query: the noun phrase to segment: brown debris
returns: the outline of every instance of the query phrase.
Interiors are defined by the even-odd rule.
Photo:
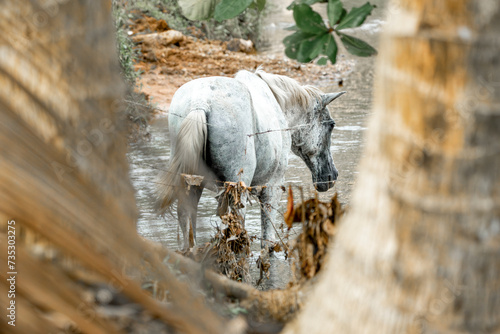
[[[260,291],[248,284],[239,283],[208,269],[205,265],[201,265],[158,244],[148,241],[155,249],[158,255],[163,258],[166,263],[170,265],[174,265],[183,273],[191,277],[202,276],[218,294],[240,301],[240,305],[246,309],[254,320],[268,321],[270,320],[282,322],[290,320],[302,306],[306,297],[311,290],[313,280],[307,281],[300,285],[296,284],[290,286],[286,289],[282,290],[278,290]]]
[[[189,81],[198,77],[226,75],[224,76],[232,76],[242,69],[253,70],[262,65],[266,70],[275,74],[287,75],[299,79],[304,79],[302,68],[307,67],[311,74],[307,76],[319,79],[323,76],[336,72],[335,65],[320,66],[312,64],[301,65],[292,60],[286,60],[281,57],[275,57],[271,58],[256,54],[249,54],[242,52],[234,52],[227,50],[233,48],[231,43],[228,47],[228,42],[213,40],[206,40],[198,39],[185,35],[183,40],[179,39],[178,44],[156,44],[140,45],[142,56],[135,68],[148,72],[154,64],[163,68],[163,74],[177,75],[182,74],[185,78],[185,82]],[[149,54],[154,54],[156,58],[148,57]],[[136,37],[132,38],[141,39]]]
[[[201,186],[202,183],[204,179],[204,176],[196,175],[185,174],[181,174],[186,184],[186,191],[189,191],[191,186]]]
[[[289,193],[289,205],[292,201],[291,210],[286,212],[285,217],[285,222],[302,222],[303,229],[300,235],[291,243],[292,255],[295,259],[292,269],[299,281],[311,279],[320,271],[327,253],[328,245],[336,231],[336,224],[338,220],[343,214],[343,210],[337,198],[337,193],[333,196],[330,202],[320,202],[318,198],[310,199],[293,208],[293,193],[290,188]]]
[[[162,19],[160,20],[144,15],[139,18],[140,19],[135,20],[133,25],[131,27],[132,32],[135,34],[142,32],[146,33],[151,32],[161,32],[169,30],[170,28],[167,23]],[[137,12],[134,13],[140,15],[143,13]]]
[[[244,203],[251,188],[246,186],[244,182],[240,181],[241,182],[224,182],[224,191],[217,195],[218,202],[218,206],[217,215],[221,217],[221,218],[226,215],[232,211],[237,212],[246,205]]]
[[[218,230],[214,238],[212,238],[213,249],[216,260],[216,267],[219,272],[233,280],[245,282],[250,282],[249,264],[246,259],[250,254],[250,242],[251,240],[242,224],[243,217],[230,213],[222,217],[222,223],[228,226],[222,230]]]
[[[250,247],[251,239],[244,227],[244,218],[239,214],[239,210],[244,207],[245,199],[252,188],[246,187],[245,182],[225,182],[224,189],[218,196],[218,214],[221,218],[222,224],[226,226],[222,230],[218,228],[214,237],[207,243],[199,247],[193,247],[181,253],[183,255],[210,266],[220,273],[233,280],[246,282],[250,282],[249,265],[246,259],[250,254]],[[188,184],[202,181],[195,176],[187,175],[183,175]]]
[[[265,249],[261,249],[259,258],[257,259],[256,264],[260,271],[260,277],[258,281],[257,282],[257,287],[261,283],[264,277],[265,276],[269,280],[270,274],[269,270],[271,265],[270,261],[269,256],[270,253]]]
[[[209,242],[197,247],[192,247],[186,250],[177,252],[178,253],[204,265],[233,280],[248,283],[250,280],[249,265],[246,259],[250,254],[250,247],[251,237],[249,237],[247,232],[242,225],[242,218],[232,213],[230,213],[222,217],[222,223],[228,226],[222,230],[218,228],[215,234]]]

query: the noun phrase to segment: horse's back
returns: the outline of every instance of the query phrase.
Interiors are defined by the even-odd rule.
[[[243,109],[248,106],[249,95],[248,90],[244,85],[231,78],[223,77],[208,77],[190,81],[179,88],[174,95],[169,110],[169,124],[175,131],[188,113],[195,109],[204,109],[207,113],[207,118],[213,112],[222,114],[233,117],[237,117],[236,113],[241,114]],[[243,111],[244,114],[249,111]]]
[[[240,168],[244,170],[242,180],[250,184],[256,165],[253,143],[249,143],[248,135],[254,133],[255,127],[250,94],[247,87],[233,78],[221,77],[210,77],[193,80],[182,86],[174,95],[169,111],[169,129],[172,140],[175,146],[175,138],[182,122],[189,113],[194,110],[204,110],[206,115],[207,130],[206,147],[206,163],[219,179],[223,181],[238,181]]]

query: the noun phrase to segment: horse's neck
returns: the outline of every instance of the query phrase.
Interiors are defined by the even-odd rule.
[[[300,105],[305,105],[305,100],[309,99],[310,89],[305,89],[292,79],[284,76],[268,74],[263,71],[259,70],[256,73],[251,75],[251,77],[259,77],[272,92],[277,103],[280,107],[289,127],[297,126],[303,124],[307,121],[307,115],[301,110]],[[242,76],[249,72],[242,71],[237,74],[237,79],[240,74]]]
[[[290,128],[299,126],[305,124],[307,120],[307,114],[303,112],[303,111],[296,107],[294,108],[283,111],[283,113],[288,124]]]

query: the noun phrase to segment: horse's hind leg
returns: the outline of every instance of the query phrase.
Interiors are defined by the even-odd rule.
[[[197,208],[203,189],[202,187],[191,186],[191,188],[185,196],[180,196],[177,209],[179,225],[180,225],[183,235],[183,249],[190,248],[196,244],[196,226]],[[190,231],[192,231],[192,238],[190,235]]]

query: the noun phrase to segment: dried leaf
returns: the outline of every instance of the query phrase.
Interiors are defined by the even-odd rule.
[[[281,252],[283,249],[281,245],[281,243],[277,242],[271,249],[273,250],[271,251],[277,252]]]
[[[287,209],[284,215],[285,222],[287,225],[289,230],[292,227],[294,219],[294,213],[293,196],[293,192],[291,186],[289,186],[289,192],[288,196]]]

